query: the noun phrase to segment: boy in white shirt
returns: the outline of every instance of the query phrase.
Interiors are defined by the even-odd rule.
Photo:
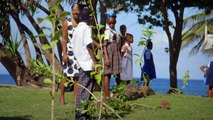
[[[88,8],[83,8],[80,12],[80,22],[74,32],[73,37],[71,41],[73,46],[72,46],[74,54],[78,62],[81,69],[80,68],[80,72],[78,84],[80,84],[89,90],[92,91],[93,84],[94,80],[91,78],[90,77],[90,72],[93,71],[93,67],[95,63],[96,65],[96,60],[93,51],[93,46],[92,33],[91,29],[88,24],[89,24],[91,20],[90,11]],[[81,100],[84,101],[85,101],[89,100],[90,96],[90,93],[86,90],[80,86],[78,86],[78,89],[76,97],[76,107],[78,110],[76,113],[75,119],[81,119],[86,117],[80,113],[84,109],[79,109],[82,107]]]

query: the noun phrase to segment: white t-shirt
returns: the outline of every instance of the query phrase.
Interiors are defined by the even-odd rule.
[[[104,33],[105,35],[104,40],[109,40],[110,43],[113,42],[113,36],[116,35],[116,31],[111,29],[107,24],[106,29]]]
[[[81,68],[85,71],[89,71],[93,70],[93,66],[94,64],[92,59],[88,51],[87,46],[88,45],[93,42],[91,37],[92,31],[91,33],[91,28],[84,22],[80,22],[76,28],[73,34],[73,36],[71,40],[71,44],[73,49],[74,55],[76,58]]]

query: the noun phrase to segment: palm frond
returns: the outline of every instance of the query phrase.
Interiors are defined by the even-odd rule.
[[[201,46],[202,46],[202,45],[204,41],[204,36],[199,40],[198,44],[197,44],[190,50],[189,55],[190,56],[196,55],[199,51]]]
[[[21,56],[21,52],[19,50],[20,47],[22,42],[23,41],[19,40],[18,39],[17,33],[14,39],[11,35],[10,39],[6,40],[5,43],[5,48],[8,55],[14,58],[19,58]]]
[[[199,22],[201,21],[205,22],[206,19],[208,21],[213,19],[213,11],[211,11],[210,14],[206,15],[208,14],[205,14],[205,12],[202,12],[191,16],[185,19],[184,18],[183,27],[184,30],[188,28],[190,28],[195,25]]]
[[[213,55],[213,50],[208,50],[210,51],[201,51],[201,53],[202,53],[208,57],[212,57]]]
[[[182,38],[182,45],[181,43],[182,47],[181,45],[182,48],[186,47],[191,43],[195,41],[199,41],[199,40],[203,35],[204,37],[205,31],[204,33],[205,26],[202,26],[202,22],[200,25],[199,23],[195,26],[194,26],[185,32],[183,33]]]
[[[213,11],[211,11],[211,13],[207,15],[204,13],[206,12],[202,12],[195,15],[193,15],[185,19],[183,25],[183,31],[182,38],[181,49],[182,49],[195,42],[196,45],[192,48],[189,54],[190,56],[195,55],[200,51],[204,54],[208,54],[209,56],[213,55],[213,50],[206,51],[202,51],[201,48],[202,44],[204,43],[205,33],[205,26],[207,25],[208,31],[207,29],[208,33],[209,33],[213,34]]]

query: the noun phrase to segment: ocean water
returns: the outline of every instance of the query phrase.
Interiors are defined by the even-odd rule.
[[[202,80],[188,80],[187,84],[183,89],[182,86],[183,86],[182,81],[183,80],[178,80],[178,87],[179,89],[182,88],[183,91],[183,94],[199,96],[207,96],[207,87],[208,86],[204,85],[204,81]],[[151,81],[149,85],[156,93],[165,94],[167,93],[170,87],[170,83],[169,79],[157,78]],[[111,88],[115,86],[115,79],[113,78],[111,78],[110,85]],[[140,85],[143,85],[143,81],[142,80],[141,82],[139,78],[134,78],[139,81],[139,86]]]
[[[183,94],[199,96],[207,96],[207,86],[205,85],[204,84],[203,80],[189,80],[187,86],[186,85],[184,89],[183,87]],[[150,86],[156,93],[165,94],[166,94],[170,87],[170,84],[169,79],[156,78],[158,79],[154,79],[150,82]],[[14,80],[10,75],[6,75],[0,74],[0,84],[4,84],[15,85],[15,81]],[[112,76],[110,83],[110,87],[112,88],[115,84],[115,80]],[[182,80],[178,80],[178,88],[181,88],[182,86]],[[139,84],[143,85],[143,81],[140,81],[139,78],[134,78],[137,80],[139,80]]]
[[[4,74],[0,74],[0,84],[16,85],[14,84],[16,84],[14,80],[10,75]]]

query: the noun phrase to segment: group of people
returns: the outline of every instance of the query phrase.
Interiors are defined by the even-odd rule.
[[[125,25],[121,25],[120,28],[120,33],[118,36],[115,29],[116,19],[116,15],[113,13],[107,15],[107,25],[104,34],[105,34],[104,41],[104,46],[103,44],[104,52],[104,82],[104,91],[105,97],[110,97],[110,90],[109,86],[111,77],[113,75],[115,75],[116,80],[116,84],[119,85],[121,81],[125,81],[128,84],[133,77],[133,72],[132,49],[131,44],[133,41],[133,35],[125,32],[127,29]]]
[[[89,100],[91,94],[86,90],[92,91],[94,83],[94,79],[90,75],[91,72],[94,71],[94,66],[97,62],[94,53],[94,45],[99,45],[96,41],[92,39],[92,31],[90,25],[92,20],[91,13],[90,9],[87,7],[81,8],[78,4],[74,4],[71,8],[72,8],[72,18],[64,21],[62,27],[62,51],[63,61],[62,63],[63,73],[66,79],[72,79],[75,81],[74,90],[74,101],[76,108],[80,108],[76,112],[76,119],[82,118],[81,109],[82,105],[80,101]],[[104,84],[104,94],[106,98],[110,97],[110,89],[109,87],[111,76],[115,74],[117,86],[121,81],[125,81],[128,85],[133,77],[133,69],[132,50],[131,43],[133,43],[133,35],[126,32],[128,28],[124,25],[120,25],[120,32],[118,35],[115,29],[116,21],[116,14],[112,13],[113,14],[107,14],[107,24],[104,32],[105,36],[103,42],[104,64],[104,68],[103,72],[104,76],[104,80],[102,81]],[[144,65],[142,68],[142,76],[144,75],[149,77],[150,80],[156,78],[155,67],[151,51],[153,46],[151,40],[147,40],[146,48],[144,51]],[[203,66],[202,65],[200,69],[206,74],[206,84],[209,85],[208,92],[208,97],[213,97],[213,61],[211,61],[208,67]],[[65,92],[65,87],[64,85],[67,80],[63,80],[61,83],[61,92],[60,103],[65,104],[64,94]]]
[[[90,25],[92,20],[90,8],[86,7],[81,8],[78,4],[74,4],[71,8],[72,8],[72,18],[64,21],[62,27],[62,48],[63,64],[62,62],[63,73],[66,79],[61,82],[61,92],[60,103],[65,105],[65,97],[64,99],[65,88],[64,84],[68,79],[72,79],[75,81],[74,90],[74,102],[77,109],[76,113],[75,118],[78,119],[85,116],[81,114],[82,108],[81,101],[85,101],[90,99],[90,93],[86,90],[92,91],[94,83],[94,79],[90,75],[91,72],[94,71],[94,66],[97,62],[94,53],[94,46],[99,44],[94,40],[92,38],[92,31]],[[125,32],[127,28],[124,24],[120,26],[120,33],[118,36],[115,29],[116,19],[116,14],[112,13],[113,14],[107,14],[106,28],[104,33],[105,35],[103,42],[104,64],[104,68],[103,72],[104,76],[104,94],[106,98],[110,97],[110,92],[109,85],[111,76],[114,75],[116,76],[116,83],[119,85],[122,80],[127,82],[127,85],[132,79],[133,75],[132,48],[130,44],[133,42],[133,35]]]

